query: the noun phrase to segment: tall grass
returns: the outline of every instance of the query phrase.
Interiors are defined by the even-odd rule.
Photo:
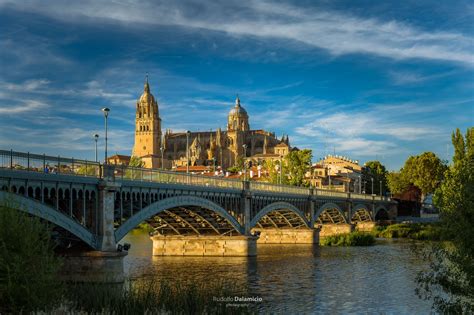
[[[233,308],[226,307],[226,302],[215,302],[213,298],[240,296],[242,293],[228,285],[218,282],[203,284],[187,283],[148,279],[139,280],[129,281],[124,285],[114,286],[102,284],[75,284],[70,286],[65,299],[67,302],[66,307],[68,311],[75,312],[115,314],[153,314],[157,313],[178,314],[217,314],[252,313],[251,307]]]
[[[322,237],[320,241],[320,245],[325,246],[370,246],[375,244],[375,238],[372,234],[355,231],[355,232],[348,233],[335,235],[323,238]]]

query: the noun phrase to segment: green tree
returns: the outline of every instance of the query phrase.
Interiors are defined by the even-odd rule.
[[[362,174],[363,178],[368,184],[366,187],[366,192],[370,194],[375,194],[380,195],[380,181],[382,181],[382,191],[385,192],[388,190],[387,184],[387,180],[386,175],[387,175],[387,171],[384,165],[380,162],[375,160],[376,161],[369,161],[365,163]],[[374,180],[374,191],[372,191],[371,178],[375,179]]]
[[[263,165],[264,169],[268,172],[268,181],[271,183],[275,184],[279,184],[280,183],[280,161],[278,160],[266,160]],[[282,177],[281,182],[282,180],[282,184],[288,184],[288,180],[285,176],[281,176]],[[282,162],[283,168],[281,174],[285,174],[285,173],[287,169],[282,159]]]
[[[288,181],[288,184],[296,186],[306,186],[309,184],[305,178],[306,173],[311,170],[312,151],[308,149],[300,150],[291,151],[285,158],[283,170],[284,177],[286,177]]]
[[[131,156],[129,164],[130,167],[142,168],[146,165],[145,164],[140,157],[135,156]]]
[[[77,169],[76,173],[80,175],[94,176],[98,176],[99,172],[99,167],[94,165],[84,165],[86,164],[82,165]]]
[[[4,204],[0,206],[0,313],[27,313],[41,310],[45,311],[56,305],[62,296],[62,285],[58,278],[58,273],[61,266],[61,261],[53,252],[53,243],[50,238],[51,232],[49,228],[37,218],[26,215],[8,205]]]
[[[403,175],[403,168],[402,171],[398,172],[388,172],[386,176],[388,189],[389,189],[391,193],[396,194],[400,194],[406,191],[407,191],[411,184]]]
[[[444,181],[436,191],[434,197],[435,204],[440,210],[440,217],[447,237],[451,242],[436,244],[430,252],[431,270],[421,273],[418,277],[419,287],[417,291],[418,295],[423,298],[433,299],[433,306],[439,313],[462,314],[474,313],[474,196],[474,128],[469,128],[463,141],[459,137],[461,131],[457,130],[452,137],[455,153],[453,157],[453,163],[446,172]]]
[[[235,164],[227,169],[228,171],[232,173],[236,173],[242,171],[244,168],[244,158],[239,156],[235,162]]]
[[[458,127],[455,132],[452,133],[452,142],[454,147],[454,151],[453,162],[455,163],[464,159],[465,155],[466,146],[464,141],[464,137]]]
[[[306,149],[304,150],[292,151],[281,160],[281,167],[280,164],[280,160],[276,160],[272,161],[268,160],[264,163],[264,167],[268,173],[268,181],[275,184],[280,184],[280,171],[281,173],[281,184],[299,186],[308,186],[309,182],[305,178],[306,173],[311,169],[312,150]]]
[[[434,193],[441,183],[444,177],[444,174],[447,168],[445,164],[432,152],[424,152],[423,154],[416,156],[410,156],[407,160],[401,172],[403,178],[420,189],[422,193],[422,198],[427,194]]]

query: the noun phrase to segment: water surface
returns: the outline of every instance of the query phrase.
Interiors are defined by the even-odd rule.
[[[353,313],[388,314],[425,314],[431,312],[431,303],[418,299],[414,292],[416,285],[414,279],[418,271],[427,268],[427,263],[421,260],[414,252],[412,242],[402,241],[379,241],[376,246],[364,247],[321,247],[306,245],[258,245],[258,257],[152,257],[152,243],[146,233],[134,231],[123,240],[133,245],[125,261],[125,271],[131,277],[149,277],[198,283],[220,280],[234,284],[239,288],[245,288],[245,296],[260,296],[263,301],[257,304],[258,309],[264,312],[273,312],[341,314]]]

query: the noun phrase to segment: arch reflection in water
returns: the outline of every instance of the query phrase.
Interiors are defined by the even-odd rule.
[[[219,281],[233,284],[243,294],[262,297],[263,301],[256,306],[261,312],[322,313],[430,313],[430,302],[420,300],[414,295],[415,284],[414,279],[418,271],[427,267],[427,263],[417,258],[408,243],[388,241],[371,247],[343,248],[320,247],[309,245],[258,245],[258,257],[152,257],[152,243],[147,234],[142,232],[131,232],[124,239],[133,245],[125,261],[126,273],[132,277],[151,277],[175,281],[195,283]]]

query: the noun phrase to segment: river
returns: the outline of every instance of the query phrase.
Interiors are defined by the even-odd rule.
[[[419,270],[427,269],[427,264],[414,253],[412,242],[387,240],[379,241],[375,246],[365,247],[321,247],[306,245],[259,245],[257,257],[152,257],[152,243],[147,234],[140,231],[132,231],[123,241],[133,244],[125,261],[125,272],[130,278],[150,277],[199,283],[222,279],[246,290],[246,296],[262,298],[262,302],[254,302],[259,311],[277,313],[311,313],[334,314],[362,313],[367,314],[425,314],[431,312],[431,303],[419,299],[415,294],[416,283],[414,279]]]

